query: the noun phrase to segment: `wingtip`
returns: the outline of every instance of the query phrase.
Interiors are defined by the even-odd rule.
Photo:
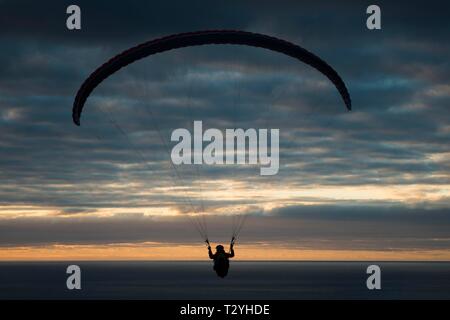
[[[348,111],[352,111],[352,100],[351,102],[350,97],[346,102],[346,104]]]
[[[80,119],[78,117],[74,116],[73,117],[73,121],[75,125],[80,126]]]

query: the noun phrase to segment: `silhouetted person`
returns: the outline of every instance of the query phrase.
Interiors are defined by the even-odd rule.
[[[211,246],[210,246],[208,241],[207,240],[209,258],[214,260],[214,266],[213,268],[218,276],[222,278],[223,278],[227,275],[229,267],[229,258],[233,258],[234,256],[234,248],[233,250],[234,242],[234,238],[233,238],[231,243],[230,244],[230,251],[229,253],[225,252],[224,247],[221,245],[216,246],[216,252],[213,254],[211,250]]]

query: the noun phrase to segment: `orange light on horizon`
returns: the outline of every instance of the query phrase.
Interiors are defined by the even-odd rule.
[[[12,247],[0,249],[0,261],[55,261],[78,260],[146,260],[151,261],[164,260],[169,261],[208,260],[207,251],[204,246],[175,245],[171,246],[153,243],[137,244],[95,245],[57,245],[34,247]],[[439,250],[369,250],[320,250],[289,248],[278,246],[271,246],[270,244],[261,249],[261,245],[238,245],[235,250],[236,254],[235,260],[247,260],[256,261],[260,260],[271,261],[308,261],[312,260],[319,261],[368,261],[372,260],[381,261],[450,261],[450,250],[443,249]]]

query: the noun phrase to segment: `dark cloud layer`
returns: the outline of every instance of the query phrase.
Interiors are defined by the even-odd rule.
[[[377,249],[381,250],[400,249],[446,249],[450,243],[450,218],[447,210],[433,209],[429,210],[395,207],[380,209],[368,207],[302,206],[293,206],[267,212],[262,216],[256,213],[249,216],[240,240],[247,243],[283,243],[287,246],[307,247],[321,249]],[[198,242],[198,237],[193,231],[187,218],[181,219],[151,217],[136,213],[132,214],[117,215],[112,217],[30,218],[0,220],[0,243],[4,246],[67,244],[94,244],[152,242],[164,242],[176,244]],[[227,241],[231,228],[232,222],[230,217],[212,216],[208,218],[211,241]]]

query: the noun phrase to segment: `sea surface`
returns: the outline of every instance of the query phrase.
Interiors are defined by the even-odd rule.
[[[216,276],[209,261],[201,262],[88,262],[0,262],[0,299],[258,299],[383,299],[450,299],[450,262],[260,262],[232,261],[228,277],[221,279]],[[72,263],[81,267],[81,290],[68,290],[66,286],[66,267]],[[373,263],[381,267],[381,290],[368,290],[366,286],[366,268]]]

